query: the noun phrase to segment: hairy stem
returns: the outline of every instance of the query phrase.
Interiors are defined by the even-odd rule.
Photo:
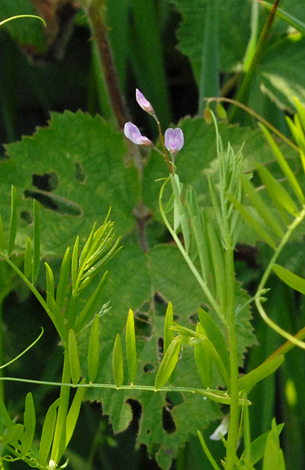
[[[117,74],[109,41],[107,31],[107,26],[105,16],[105,4],[99,0],[93,0],[90,5],[86,10],[92,33],[93,39],[96,43],[103,68],[105,80],[112,108],[115,115],[118,126],[119,129],[123,129],[125,123],[130,120],[130,117],[125,104],[120,88]]]

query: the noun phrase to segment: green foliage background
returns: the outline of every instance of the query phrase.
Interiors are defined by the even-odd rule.
[[[135,312],[140,369],[136,381],[141,384],[153,384],[155,371],[158,365],[166,304],[171,301],[180,324],[189,327],[195,323],[194,316],[205,299],[177,249],[169,239],[158,210],[159,179],[167,176],[167,169],[159,154],[153,150],[142,155],[145,163],[142,176],[134,166],[122,132],[116,129],[96,60],[95,52],[89,41],[90,35],[85,14],[80,10],[75,19],[76,24],[63,51],[61,62],[47,61],[51,35],[39,22],[16,20],[0,30],[2,64],[0,77],[1,141],[5,145],[0,165],[1,212],[7,231],[10,211],[10,188],[13,183],[17,190],[20,218],[17,239],[17,256],[24,251],[25,242],[31,231],[33,196],[41,203],[42,254],[56,271],[66,247],[73,244],[77,233],[83,242],[95,221],[102,223],[111,205],[111,219],[115,221],[116,234],[122,236],[123,249],[109,264],[109,279],[103,294],[102,303],[110,302],[110,311],[101,318],[101,367],[97,382],[112,382],[111,355],[116,332],[123,332],[129,307]],[[135,104],[134,89],[138,86],[152,103],[164,129],[173,122],[182,128],[185,136],[185,146],[178,156],[177,165],[185,187],[192,185],[199,195],[200,201],[211,212],[206,175],[216,170],[215,128],[196,114],[204,48],[203,31],[207,21],[207,0],[145,1],[114,0],[106,4],[109,36],[121,87],[135,121],[152,139],[157,137],[153,124]],[[163,393],[154,394],[94,389],[87,395],[80,425],[72,441],[69,457],[73,468],[96,468],[103,462],[103,468],[150,468],[204,469],[206,464],[194,436],[198,428],[211,435],[221,414],[218,406],[199,397],[182,396],[178,399]],[[305,67],[304,38],[293,33],[282,20],[277,19],[251,85],[246,103],[287,134],[284,113],[293,111],[293,95],[305,105]],[[8,375],[36,378],[57,379],[62,358],[55,334],[26,291],[1,262],[1,292],[4,332],[4,360],[11,357],[36,336],[41,324],[45,322],[46,334],[32,354],[32,361],[27,357],[10,368]],[[302,446],[305,418],[301,392],[304,379],[303,354],[293,351],[276,377],[269,377],[252,392],[253,438],[269,429],[272,415],[287,423],[283,432],[283,443],[287,458],[287,468],[305,468]],[[233,97],[242,77],[242,65],[250,34],[251,1],[231,0],[218,3],[219,29],[219,70],[222,87],[233,79],[235,85],[228,90]],[[224,143],[230,142],[236,151],[243,143],[244,171],[254,170],[258,162],[273,168],[273,155],[253,120],[240,113],[236,123],[221,122],[219,129]],[[246,357],[245,367],[251,369],[259,364],[281,344],[281,340],[262,323],[255,311],[244,309],[239,319],[238,344],[240,363]],[[238,296],[240,303],[257,282],[268,250],[249,229],[244,229],[240,239],[240,253],[245,245],[249,246],[248,255],[237,255],[237,275],[242,284]],[[303,303],[274,279],[273,292],[268,301],[270,316],[289,331],[297,331],[304,319]],[[174,385],[199,386],[200,381],[190,351],[185,349],[174,377]],[[303,229],[300,229],[282,264],[304,276]],[[1,0],[0,19],[16,14],[37,13],[31,1]],[[5,393],[13,415],[23,409],[23,398],[28,390],[24,387],[7,384]],[[146,225],[148,253],[141,248],[135,211],[149,211],[150,218]],[[43,418],[44,408],[55,392],[38,387],[34,392],[35,403]],[[281,7],[305,23],[305,10],[302,0],[291,3],[283,0]],[[282,152],[293,164],[296,175],[300,170],[296,151],[279,141]],[[81,366],[85,375],[87,366],[88,337],[84,335],[81,345]],[[156,458],[157,464],[147,461],[143,444],[147,446],[148,454]],[[263,25],[268,13],[261,9],[259,27]],[[102,402],[103,418],[99,406],[90,405],[89,401]],[[42,276],[38,281],[42,291],[45,287]],[[134,443],[140,451],[130,451]],[[295,390],[297,399],[293,400],[291,390]],[[121,447],[113,451],[114,441]],[[85,427],[87,437],[81,438]],[[24,53],[36,57],[30,60]]]

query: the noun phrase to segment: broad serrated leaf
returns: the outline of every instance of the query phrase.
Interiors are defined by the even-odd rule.
[[[88,372],[89,382],[93,382],[97,376],[99,364],[99,318],[98,314],[96,314],[93,322],[91,328],[89,340],[88,359]]]
[[[80,238],[80,244],[85,242],[95,220],[104,220],[112,206],[111,218],[115,221],[115,230],[118,235],[128,234],[135,225],[135,220],[131,212],[139,200],[139,179],[135,167],[125,167],[123,157],[127,151],[122,133],[117,132],[100,116],[93,117],[80,112],[74,113],[68,111],[62,114],[52,114],[49,127],[38,129],[33,137],[25,137],[19,142],[11,144],[6,147],[9,159],[0,163],[0,188],[3,195],[2,210],[3,220],[9,217],[9,205],[8,190],[13,182],[17,188],[20,212],[31,213],[32,199],[36,199],[42,206],[40,213],[41,229],[41,254],[62,255],[67,246],[74,244],[76,233]],[[30,235],[30,228],[24,220],[20,220],[18,243],[19,249],[25,245],[26,236]],[[38,187],[33,185],[33,175],[46,175],[50,188],[47,194]]]
[[[129,311],[126,326],[126,351],[128,371],[131,384],[133,384],[136,377],[137,371],[137,360],[136,341],[135,336],[134,313],[130,308]]]
[[[263,470],[267,470],[271,469],[276,470],[285,470],[285,465],[284,461],[283,452],[280,447],[280,443],[275,419],[273,419],[272,424],[272,428],[269,434],[267,439],[266,448],[264,454],[263,466]]]

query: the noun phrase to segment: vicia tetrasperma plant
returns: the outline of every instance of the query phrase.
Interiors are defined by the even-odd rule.
[[[207,175],[213,212],[209,213],[201,207],[192,188],[184,192],[174,161],[175,156],[185,143],[181,129],[168,129],[163,137],[159,122],[150,104],[137,89],[137,100],[141,107],[155,118],[159,127],[162,150],[157,150],[164,156],[171,173],[163,182],[159,198],[160,212],[165,223],[186,262],[202,289],[205,307],[198,310],[198,323],[195,330],[180,326],[173,321],[173,304],[168,304],[164,327],[164,356],[156,375],[154,387],[136,384],[137,366],[137,352],[133,311],[129,310],[126,326],[126,354],[130,385],[124,384],[124,363],[121,337],[118,332],[113,349],[112,366],[115,385],[94,383],[99,366],[99,317],[105,311],[100,305],[100,296],[106,277],[105,273],[92,295],[86,298],[86,289],[104,265],[118,250],[119,240],[114,240],[112,223],[106,220],[98,230],[95,224],[82,250],[77,236],[72,252],[67,248],[61,267],[58,285],[55,293],[53,271],[46,262],[46,301],[34,286],[39,271],[40,255],[39,206],[34,200],[34,238],[27,242],[22,272],[11,259],[17,230],[17,204],[15,187],[11,193],[11,217],[8,241],[0,218],[0,242],[1,256],[15,271],[33,292],[53,322],[64,349],[64,360],[60,396],[50,407],[45,417],[39,448],[33,443],[35,432],[35,409],[31,392],[27,395],[25,403],[24,424],[16,423],[11,419],[2,400],[0,401],[1,427],[1,443],[9,452],[5,460],[22,459],[31,466],[52,469],[59,465],[76,426],[82,399],[88,387],[95,387],[142,390],[153,393],[166,390],[202,395],[203,400],[211,400],[230,407],[212,438],[223,440],[226,455],[222,463],[226,469],[255,469],[254,465],[263,457],[263,469],[285,469],[285,463],[278,436],[283,427],[272,421],[272,430],[251,443],[248,407],[252,405],[248,397],[254,386],[277,369],[283,362],[285,353],[294,346],[305,347],[302,339],[305,335],[304,329],[294,337],[274,323],[264,310],[263,303],[268,292],[267,281],[272,269],[286,284],[305,294],[305,280],[293,274],[276,263],[279,255],[295,229],[305,216],[305,197],[295,176],[266,127],[261,126],[285,178],[286,188],[263,166],[258,167],[260,178],[274,204],[275,210],[270,210],[251,182],[251,175],[242,173],[242,148],[236,154],[230,145],[224,149],[215,119],[218,170],[213,176]],[[254,301],[263,319],[276,331],[288,340],[285,345],[265,360],[260,366],[239,378],[239,363],[236,346],[236,328],[241,310],[247,306],[237,303],[234,263],[234,250],[244,222],[248,223],[274,251],[254,297],[246,303]],[[194,358],[204,388],[176,387],[169,384],[179,357],[182,362],[185,347],[194,349]],[[289,125],[299,147],[301,160],[305,168],[305,109],[297,102],[298,113]],[[90,327],[88,355],[88,377],[81,378],[78,344],[82,332]],[[138,145],[153,145],[131,122],[125,125],[125,135]],[[198,431],[200,442],[213,468],[220,469],[200,431]],[[71,386],[77,389],[71,405],[69,401]],[[171,186],[171,195],[164,201],[167,185]]]
[[[9,223],[0,217],[0,256],[24,282],[37,298],[56,328],[64,354],[61,383],[1,377],[1,380],[20,381],[60,387],[59,396],[50,406],[45,416],[39,446],[35,437],[36,419],[34,402],[31,392],[26,396],[23,424],[12,419],[2,397],[0,401],[2,461],[22,460],[33,467],[52,470],[68,464],[63,458],[77,423],[82,401],[87,390],[97,388],[104,389],[179,393],[195,395],[223,406],[223,421],[211,437],[222,440],[225,448],[223,460],[217,463],[199,429],[198,437],[212,467],[219,470],[222,466],[227,470],[240,469],[251,470],[261,459],[264,470],[285,468],[284,457],[279,444],[279,435],[283,426],[272,421],[271,430],[252,442],[250,433],[249,410],[251,403],[251,392],[257,383],[276,371],[283,361],[286,353],[295,345],[305,350],[305,327],[294,336],[278,325],[269,317],[264,306],[268,293],[268,281],[272,270],[284,283],[305,295],[305,280],[278,264],[278,259],[294,231],[305,217],[305,197],[300,183],[265,125],[260,126],[284,177],[279,182],[265,166],[257,165],[257,171],[263,187],[273,203],[272,210],[252,182],[252,174],[243,173],[242,141],[238,152],[229,145],[224,149],[215,116],[211,114],[216,130],[217,171],[206,172],[211,206],[205,207],[193,188],[183,189],[183,174],[179,174],[179,158],[175,158],[184,145],[184,135],[180,128],[166,130],[163,136],[159,120],[150,102],[137,89],[136,101],[157,122],[160,144],[157,148],[131,121],[125,124],[125,136],[137,145],[153,147],[163,156],[170,174],[163,180],[159,198],[159,207],[162,218],[175,243],[202,291],[202,307],[198,311],[198,322],[194,330],[174,322],[175,305],[168,303],[164,325],[163,357],[155,376],[154,385],[138,384],[138,347],[136,339],[133,305],[126,305],[128,313],[124,339],[117,333],[112,352],[113,382],[98,383],[97,378],[104,365],[100,360],[100,319],[107,311],[107,305],[101,306],[101,295],[108,273],[100,274],[103,267],[119,250],[119,240],[113,236],[113,224],[107,218],[101,227],[94,225],[86,241],[81,242],[78,235],[72,250],[67,248],[61,265],[59,279],[55,289],[54,270],[45,262],[46,282],[46,298],[34,287],[40,271],[40,241],[39,202],[33,201],[33,240],[27,239],[23,267],[12,257],[17,233],[18,205],[15,187],[11,191],[11,216],[7,238],[4,227]],[[237,328],[243,326],[240,319],[242,311],[254,302],[263,321],[288,341],[256,368],[242,377],[239,373],[240,359],[237,346]],[[248,224],[271,249],[273,253],[254,296],[242,304],[237,293],[241,287],[235,278],[234,251],[244,224]],[[187,383],[179,387],[174,384],[175,367],[184,360],[185,348],[193,351],[193,358],[202,383],[202,388],[192,387]],[[305,171],[305,108],[296,100],[297,114],[294,120],[286,120],[297,145],[302,165]],[[84,334],[89,337],[87,350],[87,371],[81,371],[80,350],[87,343],[82,341]],[[92,293],[92,281],[97,276],[101,278]],[[129,382],[124,379],[124,363],[128,368]],[[123,342],[126,348],[126,360],[123,351]],[[24,353],[38,341],[39,337]]]

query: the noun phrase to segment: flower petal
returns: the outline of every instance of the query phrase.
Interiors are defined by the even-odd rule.
[[[165,131],[165,146],[170,153],[172,155],[176,155],[177,152],[180,151],[184,144],[184,138],[183,131],[179,128],[174,129],[170,128]]]
[[[142,145],[151,146],[153,145],[151,141],[146,137],[141,135],[140,131],[137,126],[130,122],[127,122],[124,127],[124,133],[127,138],[132,142],[137,145]]]
[[[150,114],[154,114],[154,110],[151,104],[145,97],[141,92],[140,90],[136,89],[136,100],[140,107],[145,111]]]

